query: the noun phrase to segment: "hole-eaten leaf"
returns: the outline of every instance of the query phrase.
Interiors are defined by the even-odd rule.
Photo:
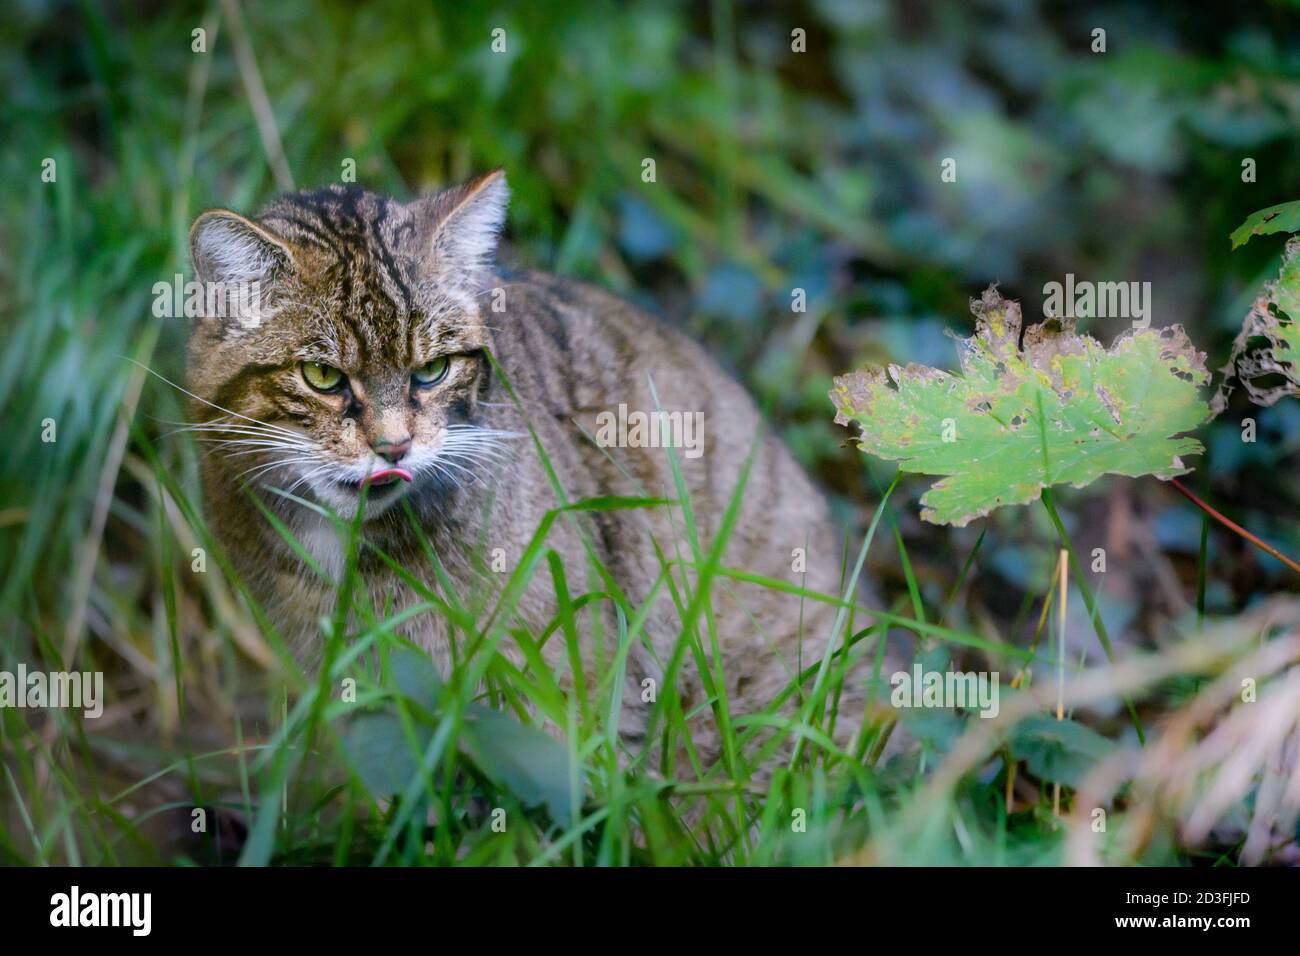
[[[1251,401],[1266,408],[1287,395],[1300,396],[1300,298],[1300,236],[1287,242],[1278,279],[1265,284],[1260,296],[1255,300],[1234,343],[1230,358],[1221,370],[1223,382],[1212,404],[1216,414],[1226,409],[1235,378],[1242,385]]]

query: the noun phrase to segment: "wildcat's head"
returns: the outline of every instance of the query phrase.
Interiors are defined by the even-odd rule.
[[[439,194],[405,204],[356,188],[333,187],[279,197],[252,219],[224,210],[205,211],[191,227],[190,246],[196,274],[218,306],[196,321],[189,343],[188,376],[199,435],[213,443],[212,464],[233,487],[246,482],[273,486],[317,501],[347,519],[353,516],[366,485],[366,518],[377,516],[413,489],[435,493],[465,480],[490,456],[495,436],[475,424],[476,403],[491,371],[484,353],[490,338],[479,311],[508,198],[504,176],[498,171]]]

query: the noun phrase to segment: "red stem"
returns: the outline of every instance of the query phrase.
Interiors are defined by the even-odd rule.
[[[1300,573],[1300,564],[1231,520],[1201,499],[1176,479],[1171,478],[1167,480],[1194,504],[1210,516],[1249,542],[1272,556],[1297,573]]]

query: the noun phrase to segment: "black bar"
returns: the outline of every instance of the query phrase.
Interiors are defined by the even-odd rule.
[[[6,944],[32,937],[79,936],[130,945],[142,938],[185,943],[342,942],[377,943],[386,938],[412,934],[433,946],[457,940],[498,944],[510,933],[536,945],[567,945],[564,940],[623,939],[663,939],[683,920],[711,939],[770,938],[777,931],[822,936],[840,928],[870,947],[883,938],[918,941],[1015,931],[1017,939],[1059,943],[1100,936],[1187,940],[1194,935],[1225,942],[1261,930],[1274,936],[1293,931],[1297,878],[1287,870],[1209,869],[641,869],[607,870],[397,869],[48,869],[0,869],[0,904]],[[69,910],[74,885],[83,909],[91,894],[149,893],[149,936],[136,935],[124,908],[118,927],[52,926],[61,893]],[[1151,923],[1120,925],[1135,918]]]

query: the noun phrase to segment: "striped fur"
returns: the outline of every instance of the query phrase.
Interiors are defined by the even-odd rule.
[[[332,525],[265,487],[278,487],[352,517],[357,498],[331,476],[365,474],[375,441],[409,432],[416,481],[384,493],[366,506],[365,535],[436,592],[437,576],[405,513],[408,503],[466,605],[485,608],[508,577],[492,571],[494,555],[514,567],[546,513],[562,502],[527,432],[534,429],[568,501],[607,495],[676,497],[668,456],[662,448],[597,447],[597,415],[622,405],[645,411],[662,410],[705,413],[703,455],[678,456],[690,494],[699,548],[707,555],[762,422],[752,400],[699,346],[639,309],[599,289],[540,273],[501,274],[490,266],[507,201],[504,179],[495,174],[409,205],[356,189],[333,188],[277,198],[252,221],[221,211],[201,215],[190,238],[197,272],[206,281],[257,273],[271,287],[269,318],[254,329],[212,319],[198,321],[188,349],[196,428],[222,444],[204,459],[205,494],[220,540],[275,621],[309,662],[319,650],[318,620],[331,611],[335,588],[314,574],[259,514],[244,491],[246,485],[286,522],[329,576],[343,568],[343,552]],[[842,547],[822,497],[771,433],[761,436],[723,560],[723,564],[832,594],[839,589]],[[829,607],[722,578],[714,582],[713,618],[733,714],[764,707],[803,668],[820,661],[831,626]],[[556,522],[547,539],[565,564],[570,592],[620,590],[634,612],[652,593],[664,559],[690,559],[694,549],[681,509],[660,507],[573,515]],[[646,731],[648,678],[659,693],[681,624],[667,584],[657,590],[642,642],[629,651],[620,731],[633,747]],[[369,549],[359,557],[374,606],[401,610],[420,598]],[[618,625],[607,601],[586,614],[585,687],[592,691],[598,633],[605,660],[613,660]],[[517,614],[535,638],[545,631],[557,608],[546,568],[534,574]],[[452,638],[444,616],[424,612],[404,627],[445,669],[452,662]],[[351,396],[317,394],[301,378],[300,362],[320,361],[342,370],[356,386]],[[851,679],[840,702],[837,738],[844,743],[864,717],[864,683]],[[455,355],[444,385],[415,393],[411,368],[438,355]],[[689,654],[677,682],[689,712],[706,701],[705,683]],[[718,733],[708,706],[694,720],[697,744],[706,762],[718,756]],[[543,654],[566,688],[574,686],[563,639],[547,640]],[[612,573],[612,583],[594,575],[587,549]],[[807,576],[792,570],[795,549],[807,549]],[[710,655],[709,620],[698,621],[704,654]],[[494,355],[515,396],[487,359]],[[523,662],[509,638],[501,650]]]

